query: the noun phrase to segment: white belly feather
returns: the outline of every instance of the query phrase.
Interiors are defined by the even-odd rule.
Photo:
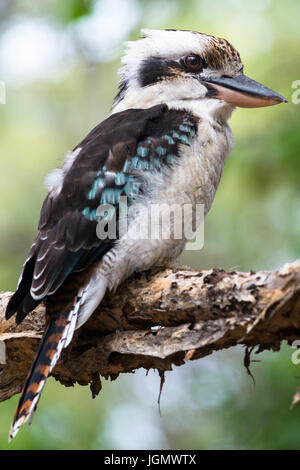
[[[101,273],[108,281],[108,289],[114,289],[121,282],[135,271],[146,269],[153,265],[179,256],[183,249],[187,240],[184,236],[180,239],[173,238],[175,227],[171,225],[171,237],[167,238],[149,239],[149,207],[150,203],[162,204],[161,213],[163,218],[165,210],[168,217],[166,206],[178,205],[182,207],[188,204],[195,209],[197,204],[203,204],[205,216],[210,209],[222,174],[226,157],[232,150],[232,135],[229,127],[217,124],[213,127],[208,120],[200,120],[198,134],[200,138],[195,138],[190,146],[181,145],[181,155],[168,174],[158,174],[151,178],[152,186],[151,195],[144,200],[145,207],[131,225],[129,225],[128,231],[104,257],[101,262]],[[135,231],[135,224],[139,224],[139,239],[132,235]]]
[[[175,225],[171,224],[171,236],[167,238],[160,237],[152,239],[149,235],[149,208],[151,203],[162,204],[161,217],[170,216],[164,208],[176,204],[183,208],[187,203],[195,209],[197,204],[203,204],[205,216],[209,210],[213,201],[223,170],[226,156],[230,154],[233,146],[232,134],[229,127],[202,118],[199,123],[198,136],[189,146],[182,145],[180,149],[181,156],[168,173],[151,175],[151,185],[150,192],[142,201],[143,207],[135,219],[129,224],[127,232],[120,238],[112,249],[103,257],[88,284],[82,291],[82,299],[77,324],[77,328],[85,322],[100,303],[107,289],[115,290],[117,286],[135,271],[144,270],[168,260],[178,257],[184,248],[187,239],[183,236],[179,239],[174,237]],[[139,235],[136,239],[136,226],[139,226]]]

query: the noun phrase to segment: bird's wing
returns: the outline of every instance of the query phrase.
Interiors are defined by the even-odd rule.
[[[97,214],[98,205],[111,204],[116,211],[121,196],[132,198],[143,190],[143,174],[161,169],[167,165],[172,164],[178,155],[179,144],[187,144],[195,134],[195,123],[191,115],[181,111],[169,110],[166,105],[158,105],[148,109],[131,109],[112,115],[91,131],[87,136],[74,150],[61,170],[56,170],[54,183],[45,200],[41,212],[38,234],[23,268],[18,287],[8,306],[7,319],[16,311],[19,323],[31,309],[44,298],[56,292],[71,272],[85,269],[95,261],[100,259],[114,244],[114,239],[101,240],[97,237],[96,228],[101,216]]]
[[[179,145],[188,144],[195,134],[196,124],[190,114],[180,111],[170,110],[163,104],[146,110],[132,109],[113,115],[98,126],[74,149],[73,154],[59,175],[58,180],[47,196],[42,208],[38,235],[31,249],[23,270],[17,290],[8,305],[6,315],[7,319],[17,310],[17,321],[21,321],[35,303],[45,298],[48,323],[21,395],[10,433],[10,439],[14,438],[20,428],[34,413],[47,377],[59,359],[62,349],[70,343],[75,330],[93,311],[90,307],[88,297],[92,297],[92,304],[99,296],[101,284],[92,280],[95,271],[92,263],[101,258],[111,247],[115,240],[100,240],[95,232],[98,221],[97,206],[110,203],[117,215],[117,206],[121,195],[127,196],[131,201],[143,191],[143,175],[159,171],[174,163],[179,155]],[[97,294],[91,292],[93,283],[96,284]]]

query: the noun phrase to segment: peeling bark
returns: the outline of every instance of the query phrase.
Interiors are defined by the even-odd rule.
[[[189,360],[195,360],[219,350],[243,343],[250,351],[253,346],[258,346],[260,351],[267,349],[278,351],[282,340],[294,341],[300,337],[300,259],[273,272],[266,271],[246,273],[216,269],[201,271],[173,268],[161,270],[154,269],[135,275],[123,284],[114,295],[107,295],[101,305],[86,324],[76,333],[70,346],[63,352],[60,360],[51,374],[64,385],[69,386],[77,382],[82,385],[90,385],[93,396],[97,395],[101,389],[100,376],[114,380],[123,372],[131,372],[140,367],[158,369],[161,376],[174,365],[182,365]],[[5,322],[4,312],[11,293],[2,293],[0,297],[0,401],[4,401],[20,391],[32,361],[45,325],[44,309],[41,305],[25,319],[21,325],[15,325],[14,319]],[[245,366],[249,367],[249,358],[245,357]]]

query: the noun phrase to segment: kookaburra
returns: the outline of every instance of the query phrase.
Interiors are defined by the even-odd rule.
[[[142,39],[128,43],[120,74],[120,88],[113,105],[111,115],[91,131],[66,157],[61,169],[54,170],[45,180],[49,190],[42,207],[37,235],[24,264],[17,289],[8,304],[6,312],[7,320],[16,313],[16,322],[20,323],[39,303],[44,302],[46,306],[47,327],[23,389],[10,432],[10,440],[15,436],[23,423],[34,413],[47,377],[59,359],[62,349],[70,344],[75,330],[85,323],[99,305],[106,291],[112,291],[135,271],[143,270],[176,257],[182,252],[187,238],[161,237],[154,239],[143,234],[143,223],[152,204],[204,205],[204,215],[210,210],[223,170],[224,163],[233,146],[232,134],[227,122],[236,106],[249,108],[275,105],[287,101],[282,96],[244,75],[239,52],[226,40],[193,31],[175,30],[144,30]],[[122,196],[127,196],[129,206],[138,201],[139,209],[134,216],[127,216],[127,230],[121,234],[119,229],[121,221],[119,203]],[[110,238],[98,238],[97,227],[98,221],[109,221],[109,216],[117,221],[117,236]],[[140,237],[131,236],[137,224],[141,227]],[[110,210],[101,213],[101,206],[109,206]]]

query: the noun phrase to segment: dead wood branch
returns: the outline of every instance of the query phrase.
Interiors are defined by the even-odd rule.
[[[214,351],[240,344],[259,347],[260,352],[265,349],[279,350],[281,341],[299,339],[300,329],[300,259],[274,272],[226,272],[220,268],[200,272],[184,269],[151,270],[134,276],[122,286],[111,296],[107,295],[101,307],[76,334],[71,344],[64,352],[52,375],[63,384],[68,386],[77,382],[83,385],[90,384],[93,395],[98,394],[101,388],[100,376],[116,379],[121,372],[131,372],[140,367],[158,369],[161,374],[176,365],[183,365],[185,361],[198,359]],[[41,305],[23,321],[22,325],[16,326],[14,320],[4,321],[4,311],[11,294],[4,293],[0,295],[0,401],[5,400],[20,391],[44,328],[44,309]]]

